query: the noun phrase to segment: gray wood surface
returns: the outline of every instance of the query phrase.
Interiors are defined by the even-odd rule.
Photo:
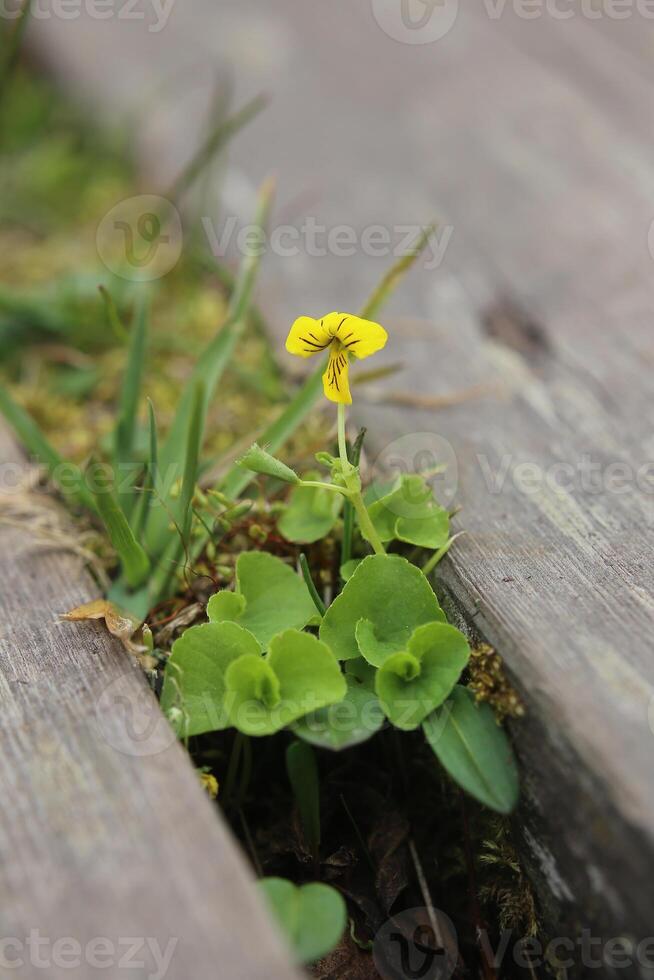
[[[453,230],[441,266],[415,269],[384,318],[392,332],[386,360],[403,360],[407,368],[382,389],[397,396],[389,407],[375,401],[382,388],[357,398],[356,416],[370,424],[372,457],[406,432],[416,438],[393,448],[411,468],[419,450],[447,441],[457,461],[460,525],[469,530],[438,575],[455,609],[502,653],[528,705],[528,718],[515,727],[526,779],[525,804],[517,820],[528,860],[553,903],[545,910],[554,929],[600,928],[604,935],[649,936],[654,899],[653,570],[654,265],[647,241],[654,215],[653,84],[651,64],[654,23],[632,12],[631,19],[522,19],[508,3],[499,19],[488,17],[488,5],[460,5],[456,23],[443,39],[427,44],[400,44],[381,29],[369,3],[242,0],[217,5],[196,1],[191,9],[178,3],[160,35],[116,22],[42,23],[32,37],[43,57],[78,91],[82,88],[108,110],[124,112],[143,87],[144,62],[133,51],[147,51],[148,81],[182,79],[184,64],[192,57],[198,73],[232,64],[242,97],[264,88],[273,94],[272,108],[235,143],[224,194],[226,212],[246,213],[253,187],[271,169],[280,175],[279,221],[346,223],[358,231],[377,223],[390,230],[439,215]],[[273,329],[281,339],[293,315],[356,307],[390,260],[356,251],[353,257],[269,254],[265,274]],[[202,102],[188,112],[189,87],[178,82],[179,107],[167,104],[168,129],[139,143],[146,172],[173,170],[202,126]],[[412,408],[406,396],[452,397],[451,407]],[[570,486],[556,487],[567,474],[555,466],[572,466]],[[525,486],[524,462],[538,467]]]
[[[61,623],[57,615],[99,594],[77,557],[48,549],[27,530],[0,525],[0,902],[1,974],[23,978],[113,976],[175,980],[218,977],[246,979],[296,976],[279,938],[258,900],[249,868],[164,719],[141,671],[98,624]],[[14,486],[18,453],[0,429],[2,487]]]

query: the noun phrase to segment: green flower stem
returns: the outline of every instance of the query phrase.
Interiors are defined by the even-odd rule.
[[[340,493],[348,498],[350,495],[350,491],[344,487],[337,486],[337,485],[319,481],[301,480],[296,485],[298,486],[318,488]]]
[[[338,433],[338,442],[339,454],[345,474],[351,465],[349,461],[347,453],[346,434],[346,411],[344,403],[338,403],[337,407]]]
[[[351,501],[355,509],[361,530],[366,538],[372,546],[375,553],[379,555],[386,554],[385,549],[370,517],[362,496],[360,492],[352,494]]]
[[[372,546],[375,554],[385,554],[385,549],[370,517],[361,493],[361,484],[358,467],[352,465],[348,460],[345,430],[346,413],[344,403],[338,403],[338,440],[339,452],[346,488],[349,492],[349,499],[356,513],[361,531]]]

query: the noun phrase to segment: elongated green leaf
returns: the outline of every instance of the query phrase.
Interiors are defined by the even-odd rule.
[[[0,383],[0,410],[8,421],[27,450],[44,466],[63,494],[82,504],[92,511],[96,511],[95,500],[86,485],[83,474],[75,464],[65,461],[49,442],[36,423],[22,407],[15,403],[4,386]]]
[[[146,578],[150,569],[150,562],[144,550],[136,540],[127,520],[119,505],[117,497],[105,467],[100,464],[90,466],[89,475],[94,483],[90,488],[95,500],[98,512],[104,524],[112,544],[118,554],[122,568],[122,575],[130,588],[138,588]]]
[[[132,523],[136,537],[140,537],[147,522],[148,515],[154,499],[158,470],[158,440],[156,420],[152,403],[148,398],[149,426],[149,455],[144,482],[141,490],[141,494]]]
[[[347,909],[342,896],[331,886],[321,883],[309,883],[297,888],[292,882],[279,878],[264,878],[259,883],[259,887],[270,910],[300,963],[310,963],[323,957],[338,944],[347,924]]]
[[[186,548],[189,544],[193,513],[192,505],[199,472],[200,452],[204,429],[206,405],[203,383],[198,383],[195,388],[186,447],[180,504],[183,543]]]
[[[258,95],[227,119],[221,119],[209,134],[200,148],[176,179],[168,191],[165,197],[172,201],[177,202],[183,193],[188,190],[209,162],[225,147],[232,137],[264,108],[267,100],[264,96]]]
[[[100,285],[98,289],[104,303],[108,322],[117,341],[121,343],[127,343],[129,340],[129,334],[124,325],[118,312],[116,304],[110,292],[104,285]]]
[[[373,319],[389,298],[403,277],[410,269],[427,245],[431,236],[435,230],[436,225],[432,223],[424,228],[418,236],[412,249],[404,256],[400,257],[396,263],[389,269],[369,298],[360,314],[364,319]]]
[[[286,766],[289,779],[299,811],[306,843],[314,856],[318,857],[321,836],[319,785],[319,777],[315,754],[311,746],[301,741],[293,741],[286,750]]]
[[[130,335],[127,362],[118,407],[118,415],[114,435],[114,467],[117,474],[119,487],[118,500],[123,511],[129,518],[136,500],[136,492],[135,488],[142,466],[132,458],[136,431],[138,406],[142,384],[148,328],[149,308],[147,296],[144,290],[139,296],[134,316],[134,321]]]
[[[153,603],[163,600],[168,595],[175,572],[189,547],[193,518],[193,499],[198,478],[200,449],[204,430],[206,403],[203,386],[200,382],[195,389],[184,453],[184,464],[180,500],[172,503],[171,512],[177,526],[174,531],[167,534],[167,545],[156,566],[150,585],[150,589]]]
[[[134,321],[130,335],[127,363],[120,395],[114,440],[114,463],[117,468],[129,461],[133,450],[136,426],[138,405],[142,383],[148,327],[149,307],[147,295],[143,291],[139,297],[134,316]]]
[[[173,423],[160,451],[159,469],[168,492],[163,493],[164,501],[169,499],[169,492],[180,477],[180,461],[183,457],[183,447],[193,409],[194,393],[199,383],[203,386],[206,407],[213,396],[217,385],[234,352],[245,325],[260,262],[261,255],[254,251],[242,261],[236,288],[230,302],[227,321],[200,356],[193,372],[182,393]],[[152,510],[146,533],[149,548],[154,553],[160,553],[166,542],[168,521],[164,507]],[[258,209],[254,225],[261,229],[265,227],[272,204],[274,185],[268,180],[261,189]],[[252,476],[246,473],[246,486]],[[237,467],[239,474],[245,473],[241,468]]]
[[[498,724],[489,705],[476,703],[472,692],[462,686],[456,686],[449,700],[423,723],[423,730],[429,744],[437,757],[452,778],[465,790],[485,805],[503,814],[511,812],[517,804],[519,793],[519,776],[512,748],[507,735]]]

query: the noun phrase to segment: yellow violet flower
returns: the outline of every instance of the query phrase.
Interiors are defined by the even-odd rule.
[[[329,348],[329,359],[327,369],[322,377],[325,396],[333,402],[347,404],[352,402],[348,377],[349,359],[351,355],[361,359],[369,356],[385,347],[388,335],[384,328],[378,324],[347,313],[331,312],[318,320],[304,315],[294,321],[286,341],[286,349],[292,354],[304,357],[310,357]]]

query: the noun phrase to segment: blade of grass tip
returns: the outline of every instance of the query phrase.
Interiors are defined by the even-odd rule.
[[[9,36],[6,42],[6,48],[5,55],[0,65],[0,103],[7,94],[12,76],[18,61],[25,31],[28,24],[31,7],[31,0],[23,0],[19,14],[12,27],[8,29]]]
[[[340,563],[341,567],[352,558],[352,543],[354,523],[354,509],[350,501],[346,499],[343,509],[343,531],[341,551],[341,559]],[[349,454],[349,459],[352,464],[358,467],[360,460],[363,442],[366,434],[366,429],[362,427]]]
[[[129,342],[129,333],[122,321],[118,312],[115,302],[108,289],[103,285],[99,285],[98,289],[104,303],[107,319],[113,333],[119,343],[123,344]]]
[[[193,408],[194,390],[199,383],[203,386],[206,407],[213,396],[216,387],[233,354],[244,327],[255,284],[261,257],[259,252],[254,251],[243,260],[228,312],[227,320],[200,356],[189,380],[183,390],[173,422],[160,451],[159,468],[168,486],[173,486],[181,474],[180,461],[183,457],[182,450]],[[167,521],[160,509],[152,511],[146,530],[150,550],[158,553],[165,540]],[[274,181],[268,179],[261,188],[255,225],[263,230],[266,226],[274,195]]]
[[[181,195],[189,189],[204,168],[219,151],[228,143],[231,138],[263,109],[267,103],[267,98],[259,94],[234,114],[225,120],[221,119],[195,154],[175,180],[164,197],[173,202],[178,202]]]
[[[371,295],[361,311],[360,316],[366,319],[373,319],[386,302],[401,280],[424,250],[436,228],[436,223],[431,223],[422,230],[409,252],[403,256],[389,269]]]
[[[206,400],[210,400],[233,351],[242,330],[244,319],[250,304],[262,255],[253,252],[243,260],[229,306],[226,321],[201,354],[192,374],[183,391],[175,418],[162,448],[161,456],[162,466],[166,466],[175,458],[179,458],[178,447],[187,430],[195,386],[200,382],[204,385]],[[262,185],[254,225],[263,231],[267,223],[274,194],[274,181],[268,180]]]
[[[141,537],[147,520],[154,496],[157,483],[158,467],[158,440],[156,419],[152,402],[148,398],[149,428],[149,454],[144,482],[141,495],[132,524],[137,539]]]
[[[271,397],[279,398],[283,390],[282,374],[271,345],[271,340],[264,315],[256,304],[250,303],[248,315],[248,320],[257,336],[264,344],[262,356],[263,366],[272,382],[271,387]],[[233,271],[225,264],[213,257],[210,259],[203,254],[198,256],[198,262],[210,272],[216,274],[222,286],[233,296],[235,290],[237,278]]]
[[[138,404],[142,385],[147,339],[149,316],[149,298],[144,291],[138,297],[130,338],[127,362],[118,407],[118,416],[114,433],[114,466],[119,479],[119,503],[128,517],[134,502],[135,491],[131,485],[136,481],[140,467],[132,459],[137,423]]]
[[[154,602],[162,601],[166,598],[176,568],[183,559],[185,554],[189,554],[193,515],[193,501],[199,472],[200,454],[206,414],[206,400],[202,384],[198,383],[195,390],[184,455],[184,467],[180,499],[175,509],[180,538],[171,538],[169,532],[166,546],[157,565],[152,581],[152,597]]]
[[[74,500],[92,511],[96,510],[94,498],[87,489],[83,474],[75,464],[65,461],[45,436],[37,424],[23,408],[15,403],[4,386],[0,384],[0,410],[24,446],[47,470],[50,476],[60,489],[64,496],[71,496]]]
[[[95,499],[98,512],[104,524],[112,544],[120,560],[121,566],[121,576],[130,588],[135,589],[145,581],[150,569],[150,562],[144,550],[136,540],[124,514],[120,507],[112,482],[104,466],[92,463],[94,487],[89,488]]]
[[[304,383],[294,397],[275,422],[262,433],[256,441],[270,452],[275,453],[303,422],[313,407],[322,389],[322,375],[325,371],[327,360],[325,359],[316,370]],[[430,224],[420,235],[410,253],[400,258],[384,276],[382,280],[360,312],[360,317],[369,318],[377,314],[405,273],[409,270],[426,246],[435,226]],[[221,487],[224,493],[233,499],[247,487],[253,478],[252,474],[235,465],[229,470]]]
[[[202,216],[212,213],[215,202],[215,183],[222,178],[212,166],[215,160],[211,157],[196,178],[196,187],[192,201],[185,202],[185,212],[188,218],[188,228],[187,232],[188,244],[192,249],[194,239],[201,239],[206,244],[206,236],[201,220]],[[203,129],[206,134],[216,130],[228,119],[231,106],[232,88],[231,79],[216,78]],[[213,200],[208,196],[213,193]]]

